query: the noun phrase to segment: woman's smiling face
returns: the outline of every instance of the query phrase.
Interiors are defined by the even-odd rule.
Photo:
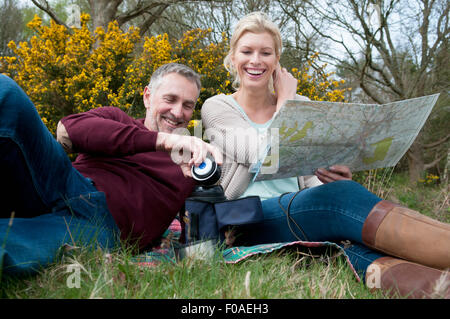
[[[240,37],[237,43],[235,51],[231,58],[233,64],[239,76],[240,82],[240,88],[263,88],[267,89],[270,78],[272,77],[279,60],[278,56],[276,54],[274,40],[271,34],[267,32],[260,33],[246,32]]]

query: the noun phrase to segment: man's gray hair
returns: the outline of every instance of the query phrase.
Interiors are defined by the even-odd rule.
[[[200,75],[193,70],[189,67],[185,65],[177,63],[169,63],[164,65],[163,65],[153,72],[148,86],[152,95],[155,89],[160,85],[163,77],[168,74],[172,73],[176,73],[183,76],[190,81],[196,84],[200,92],[201,84]]]

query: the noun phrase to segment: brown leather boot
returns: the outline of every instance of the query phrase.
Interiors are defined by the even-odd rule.
[[[383,200],[376,205],[369,214],[363,226],[362,233],[363,242],[369,247],[383,252],[389,255],[394,256],[434,268],[441,269],[445,269],[450,268],[450,225],[435,220],[410,209],[401,206],[388,201]]]
[[[367,268],[366,277],[366,285],[372,290],[381,289],[392,297],[401,297],[418,299],[427,298],[441,298],[450,299],[450,273],[446,271],[442,271],[407,261],[391,257],[382,257],[377,259]]]

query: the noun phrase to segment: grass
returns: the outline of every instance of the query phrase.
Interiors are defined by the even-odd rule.
[[[117,298],[121,299],[138,298],[187,298],[245,299],[250,298],[264,299],[269,298],[278,299],[282,298],[297,299],[301,298],[316,299],[358,299],[389,298],[380,292],[370,292],[362,283],[357,281],[343,257],[334,258],[328,255],[320,259],[311,257],[295,250],[285,250],[265,255],[255,256],[237,264],[225,264],[218,251],[212,259],[207,260],[191,259],[186,258],[176,264],[162,263],[153,267],[143,267],[133,263],[131,250],[123,247],[109,253],[99,250],[90,251],[83,249],[73,251],[58,263],[42,271],[39,275],[21,279],[4,278],[0,286],[0,298],[48,298],[52,299],[65,298]],[[448,186],[437,185],[431,186],[411,186],[406,183],[406,176],[383,172],[384,177],[375,172],[365,176],[359,176],[370,189],[386,198],[403,204],[441,221],[450,222],[450,212],[448,194]],[[67,271],[75,268],[79,270],[79,285],[69,289],[73,273]]]
[[[41,275],[20,280],[6,279],[1,288],[3,298],[115,298],[180,298],[184,299],[197,298],[240,299],[255,298],[259,299],[274,298],[381,298],[381,294],[372,294],[360,283],[356,281],[355,277],[342,258],[328,259],[321,261],[299,254],[294,251],[288,251],[254,257],[238,264],[226,264],[222,262],[219,255],[207,261],[196,259],[185,259],[177,264],[160,264],[154,267],[142,267],[130,262],[131,256],[124,251],[120,251],[110,254],[105,259],[105,253],[99,250],[93,252],[81,251],[70,257],[66,257],[59,263],[42,271]],[[80,269],[80,287],[68,288],[67,284],[70,274],[66,271],[70,265],[78,265]]]
[[[418,183],[413,185],[408,182],[408,176],[404,173],[393,174],[393,169],[382,169],[380,170],[371,171],[362,176],[357,176],[357,180],[371,191],[380,197],[403,205],[440,221],[450,223],[450,200],[449,195],[450,185],[447,183],[438,184]]]

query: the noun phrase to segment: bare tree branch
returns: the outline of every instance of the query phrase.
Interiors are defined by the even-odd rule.
[[[450,134],[448,134],[448,135],[441,139],[432,143],[424,144],[422,144],[423,147],[428,149],[437,147],[441,145],[450,139]]]
[[[31,0],[35,6],[36,6],[40,9],[48,14],[52,20],[54,20],[56,24],[62,25],[71,33],[73,32],[71,28],[64,22],[58,18],[56,14],[52,9],[49,4],[46,0]]]
[[[169,5],[170,4],[164,4],[159,7],[157,11],[153,14],[140,25],[140,36],[143,36],[147,31],[152,24],[160,17],[162,13]]]
[[[153,2],[146,5],[144,3],[140,2],[139,1],[138,5],[129,11],[120,15],[116,17],[117,22],[118,20],[119,25],[122,25],[127,22],[135,18],[144,14],[144,13],[148,13],[151,14],[151,10],[157,7],[165,6],[166,9],[169,5],[170,4],[159,2]]]
[[[447,153],[446,153],[441,156],[437,158],[433,161],[430,163],[428,163],[424,164],[424,168],[425,170],[428,169],[435,167],[441,160],[447,156]]]

